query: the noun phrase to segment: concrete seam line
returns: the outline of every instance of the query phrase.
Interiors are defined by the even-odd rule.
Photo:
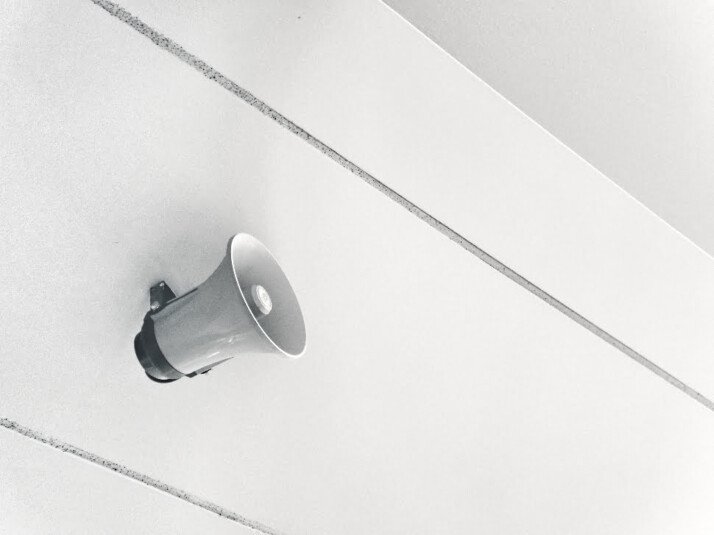
[[[74,456],[143,484],[222,517],[266,535],[282,535],[281,533],[258,522],[247,518],[221,506],[161,481],[73,445],[39,432],[6,418],[0,418],[0,426],[31,439],[60,451]]]

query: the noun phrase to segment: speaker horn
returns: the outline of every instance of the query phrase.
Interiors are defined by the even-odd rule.
[[[218,364],[243,353],[270,353],[293,359],[302,356],[306,346],[306,332],[303,318],[297,298],[287,278],[274,257],[260,241],[247,234],[238,234],[229,239],[226,255],[212,275],[198,287],[179,297],[175,296],[164,281],[152,288],[150,309],[134,342],[135,352],[147,375],[157,382],[171,382],[185,376],[193,377],[198,374],[205,373]]]

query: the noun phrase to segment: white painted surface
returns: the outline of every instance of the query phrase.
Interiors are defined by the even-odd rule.
[[[3,415],[202,496],[287,533],[474,533],[712,533],[714,518],[710,505],[714,489],[714,424],[711,413],[452,244],[331,161],[86,1],[71,6],[38,3],[31,7],[5,6],[0,79],[5,121],[0,157],[2,242],[0,272],[5,293],[0,309],[3,337],[0,376]],[[209,275],[223,255],[226,239],[237,230],[255,234],[276,254],[300,296],[310,339],[309,353],[295,362],[253,355],[224,364],[207,376],[160,386],[145,379],[133,354],[132,339],[148,306],[147,287],[163,277],[178,292],[187,291]]]
[[[507,2],[496,0],[385,0],[389,4],[490,85],[645,204],[709,252],[714,254],[714,180],[714,151],[710,148],[714,133],[714,68],[711,57],[714,46],[714,10],[708,0],[626,0],[617,2],[546,0],[535,2]]]
[[[126,0],[125,7],[233,79],[359,165],[512,268],[689,385],[712,398],[714,392],[714,261],[511,105],[379,1],[361,0],[334,3],[261,1],[211,3]]]
[[[252,535],[256,532],[127,479],[8,431],[0,427],[0,532],[10,535],[83,534],[181,534]]]

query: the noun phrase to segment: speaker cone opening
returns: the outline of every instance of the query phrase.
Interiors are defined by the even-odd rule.
[[[303,316],[296,296],[288,280],[276,260],[264,245],[257,239],[247,234],[236,234],[229,243],[228,248],[235,277],[242,297],[256,322],[272,345],[287,357],[296,358],[304,354],[306,343],[306,333]],[[253,296],[258,286],[269,296],[270,306],[267,314],[258,312],[255,305]],[[263,304],[267,298],[263,295]]]

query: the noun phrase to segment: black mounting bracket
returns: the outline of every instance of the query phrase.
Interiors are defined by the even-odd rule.
[[[175,294],[164,280],[150,288],[150,309],[152,313],[160,310],[170,301],[176,298]]]

